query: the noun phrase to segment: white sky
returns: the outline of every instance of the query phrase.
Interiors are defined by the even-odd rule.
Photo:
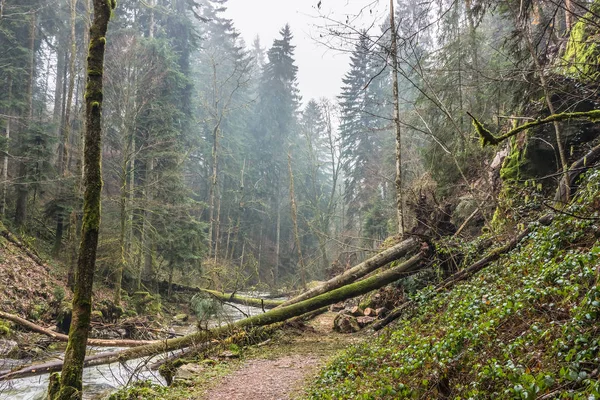
[[[346,21],[346,14],[356,15],[363,7],[368,5],[380,9],[385,1],[373,0],[321,0],[321,10],[317,9],[318,0],[230,0],[226,3],[227,9],[225,15],[232,19],[237,30],[242,34],[247,46],[251,45],[256,35],[260,36],[262,48],[269,49],[274,39],[280,37],[279,30],[288,22],[294,36],[292,44],[296,46],[295,57],[298,68],[298,82],[304,105],[311,98],[327,97],[333,99],[340,93],[341,81],[349,66],[349,53],[329,49],[313,40],[325,31],[321,27],[327,23],[326,19],[318,17],[324,15],[332,19]],[[376,20],[381,21],[382,13],[369,13],[370,8],[363,12],[364,17],[355,24],[363,25]]]

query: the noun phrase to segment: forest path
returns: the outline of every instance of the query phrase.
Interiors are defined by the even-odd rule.
[[[310,328],[294,334],[289,334],[278,340],[272,345],[265,346],[264,351],[246,356],[246,361],[236,370],[224,377],[209,390],[204,398],[208,400],[284,400],[298,398],[305,383],[318,372],[319,367],[323,365],[338,351],[361,340],[362,334],[340,334],[333,331],[333,320],[336,314],[329,312],[318,316],[307,324]]]

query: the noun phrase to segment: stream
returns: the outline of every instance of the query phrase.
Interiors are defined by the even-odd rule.
[[[153,357],[149,362],[147,358],[128,361],[124,364],[116,363],[86,368],[83,374],[84,400],[92,400],[101,399],[117,389],[138,380],[150,380],[156,383],[165,384],[164,380],[157,371],[152,371],[147,367],[154,362],[159,360],[165,353]],[[48,384],[49,374],[0,382],[0,400],[44,400]],[[224,304],[219,314],[208,321],[208,326],[213,327],[231,323],[246,317],[262,313],[262,309],[247,306]],[[0,359],[0,370],[10,369],[20,365],[28,364],[27,360],[8,360]],[[194,323],[186,326],[172,326],[168,328],[176,333],[184,335],[196,331],[196,325]],[[88,346],[88,354],[98,354],[120,350],[118,347],[102,348]],[[41,363],[61,359],[64,352],[53,352],[48,358],[38,361]],[[240,293],[243,296],[263,297],[265,293]]]

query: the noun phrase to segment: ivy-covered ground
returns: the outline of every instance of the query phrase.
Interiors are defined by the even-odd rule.
[[[350,348],[337,357],[325,368],[307,390],[306,397],[313,399],[411,399],[600,399],[600,383],[598,379],[600,328],[600,291],[598,284],[600,269],[600,212],[600,173],[594,171],[588,176],[572,206],[557,215],[550,226],[537,226],[518,248],[466,282],[445,293],[433,295],[431,289],[419,291],[414,299],[416,305],[409,314],[378,337]]]

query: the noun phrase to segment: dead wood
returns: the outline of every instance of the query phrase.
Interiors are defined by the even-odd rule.
[[[34,332],[46,335],[58,341],[67,342],[68,340],[68,336],[54,331],[31,322],[18,316],[0,311],[0,318],[13,322]],[[154,343],[154,341],[121,339],[99,339],[89,338],[87,344],[91,346],[106,347],[134,347]]]
[[[240,296],[234,293],[225,293],[212,290],[199,288],[199,292],[209,294],[217,299],[222,302],[232,303],[244,305],[264,309],[271,309],[277,307],[285,302],[281,300],[255,298]]]
[[[314,297],[352,283],[381,267],[391,262],[399,259],[418,250],[420,246],[419,241],[414,238],[409,238],[383,251],[317,287],[309,290],[291,299],[284,302],[280,307],[288,306]]]

